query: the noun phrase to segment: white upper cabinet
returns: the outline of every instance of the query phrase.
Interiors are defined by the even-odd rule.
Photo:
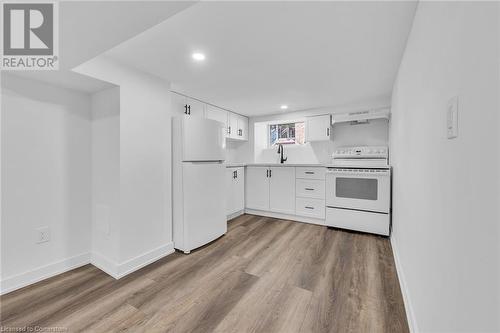
[[[189,98],[187,98],[188,112],[189,115],[193,116],[204,117],[205,115],[205,106],[206,104],[197,100]]]
[[[238,119],[238,129],[237,133],[239,137],[239,139],[247,141],[248,139],[248,118],[244,116],[240,116],[239,114]]]
[[[172,103],[173,108],[175,112],[181,112],[185,114],[195,116],[204,117],[205,109],[205,103],[199,101],[176,93],[171,93]]]
[[[228,138],[236,140],[248,141],[248,118],[234,113],[228,112]]]
[[[205,110],[205,117],[209,119],[215,120],[223,123],[224,125],[224,137],[227,137],[228,125],[228,113],[227,111],[217,107],[207,104]]]
[[[331,134],[331,115],[322,115],[320,116],[314,116],[306,118],[306,142],[321,141],[326,141],[330,140]]]
[[[228,115],[228,136],[226,137],[233,139],[239,139],[238,132],[238,115],[231,112],[229,112]]]
[[[175,112],[181,112],[188,115],[202,117],[218,121],[224,124],[224,136],[234,140],[248,141],[248,118],[220,108],[177,93],[171,92],[172,100],[172,107]]]
[[[223,123],[225,127],[227,127],[228,117],[228,113],[227,111],[217,107],[210,105],[207,104],[205,110],[205,117],[209,119],[215,120]]]
[[[187,109],[187,97],[180,95],[176,93],[171,93],[171,101],[172,107],[174,112],[181,112],[185,114]]]

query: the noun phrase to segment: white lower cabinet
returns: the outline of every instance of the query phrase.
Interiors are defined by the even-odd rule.
[[[296,214],[300,216],[311,217],[321,219],[325,219],[325,200],[319,199],[308,198],[296,197]]]
[[[297,167],[296,176],[296,215],[324,220],[325,218],[325,179],[326,169],[322,167]]]
[[[262,211],[262,215],[290,219],[310,223],[325,225],[325,168],[321,167],[312,167],[308,168],[300,167],[275,166],[271,167],[261,166],[248,166],[246,170],[246,183],[245,187],[246,195],[246,203],[245,208],[251,211],[251,213],[259,214],[259,212],[253,212],[251,210]]]
[[[245,192],[245,170],[242,166],[237,168],[226,168],[226,215],[231,215],[244,210],[245,206],[245,200],[244,196]]]
[[[246,208],[280,213],[289,214],[295,214],[295,167],[247,167],[246,188]]]
[[[246,208],[251,209],[262,210],[269,211],[269,167],[247,167],[246,174],[246,184],[245,188],[246,194]]]
[[[270,173],[270,192],[269,211],[287,214],[295,214],[295,167],[272,167],[269,169]]]
[[[312,198],[321,199],[325,199],[325,180],[307,179],[296,179],[296,196],[299,197]]]

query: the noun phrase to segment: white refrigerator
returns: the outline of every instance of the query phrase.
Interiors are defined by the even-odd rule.
[[[227,225],[225,211],[225,167],[223,163],[225,158],[225,147],[224,124],[220,122],[195,116],[186,115],[173,118],[172,130],[173,184],[173,229],[174,247],[186,253],[210,242],[225,234],[227,230]]]

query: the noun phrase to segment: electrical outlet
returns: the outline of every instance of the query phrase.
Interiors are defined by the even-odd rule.
[[[43,227],[36,229],[37,233],[37,243],[42,243],[50,241],[50,230],[48,226],[44,226],[46,227]]]

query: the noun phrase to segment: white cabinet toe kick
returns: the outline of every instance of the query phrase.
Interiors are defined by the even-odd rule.
[[[321,219],[312,217],[303,216],[292,214],[287,214],[276,212],[260,210],[252,209],[245,209],[245,213],[248,214],[261,216],[292,221],[305,223],[314,224],[318,225],[325,226],[325,219]]]

